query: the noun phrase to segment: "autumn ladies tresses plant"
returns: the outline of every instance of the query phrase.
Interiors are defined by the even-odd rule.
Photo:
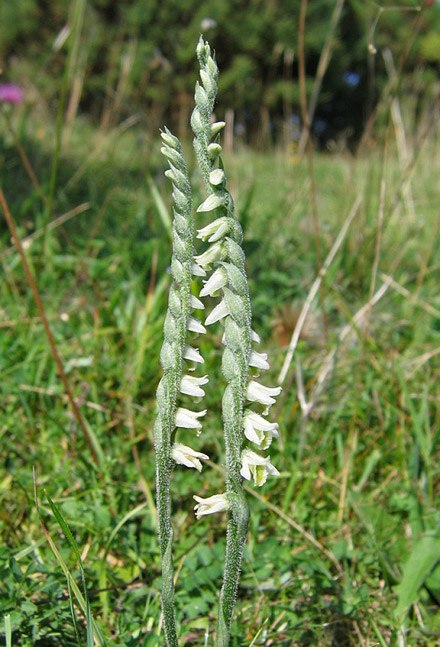
[[[154,428],[157,463],[156,480],[160,551],[162,560],[162,604],[167,646],[174,647],[178,645],[175,622],[172,547],[172,529],[170,519],[170,475],[174,462],[201,471],[203,460],[209,459],[206,454],[182,444],[176,438],[179,428],[191,428],[200,433],[205,410],[193,411],[177,404],[179,393],[200,398],[206,394],[202,388],[209,381],[207,376],[184,375],[183,369],[188,361],[193,366],[204,361],[199,352],[187,343],[186,332],[205,333],[204,325],[192,316],[192,309],[204,310],[203,298],[220,295],[220,300],[205,320],[206,327],[220,320],[224,324],[222,370],[227,383],[222,400],[223,425],[226,454],[226,491],[204,498],[194,495],[196,518],[228,510],[227,538],[223,585],[220,593],[216,643],[220,647],[227,647],[239,580],[242,556],[249,518],[249,509],[242,486],[243,479],[253,481],[256,486],[263,486],[269,474],[280,474],[267,457],[260,455],[254,449],[266,450],[278,433],[278,425],[267,420],[268,411],[281,389],[266,387],[249,378],[250,366],[260,370],[268,369],[267,355],[254,350],[251,343],[259,343],[259,336],[251,329],[251,310],[242,244],[242,229],[235,217],[233,200],[226,188],[226,177],[219,158],[221,151],[217,136],[225,124],[221,122],[212,123],[212,115],[217,89],[218,68],[207,43],[201,38],[196,48],[202,84],[196,83],[195,106],[191,119],[194,135],[194,147],[208,197],[197,207],[197,213],[210,213],[215,217],[209,224],[198,230],[196,237],[211,244],[200,254],[195,256],[192,214],[192,195],[187,169],[178,139],[166,128],[162,134],[163,146],[162,151],[168,160],[169,168],[165,175],[172,181],[174,206],[172,272],[173,280],[164,327],[164,341],[161,353],[161,363],[164,373],[157,390],[158,414]],[[197,299],[190,290],[193,277],[207,277]],[[247,402],[261,404],[260,413],[247,408]],[[255,448],[242,447],[247,439]]]

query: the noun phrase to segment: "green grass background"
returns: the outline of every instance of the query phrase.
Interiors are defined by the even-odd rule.
[[[409,136],[410,170],[399,163],[392,129],[357,158],[345,153],[313,155],[321,260],[327,255],[358,195],[363,200],[316,298],[277,406],[280,436],[269,452],[281,475],[250,496],[251,519],[231,643],[233,647],[263,646],[437,645],[440,634],[440,516],[438,512],[440,403],[439,128],[420,140]],[[0,635],[6,646],[86,645],[86,620],[62,567],[62,559],[81,590],[81,566],[56,510],[67,522],[81,557],[91,610],[108,646],[160,646],[160,564],[155,526],[153,424],[163,321],[166,310],[171,247],[168,226],[171,203],[158,137],[151,142],[138,125],[98,133],[79,117],[62,149],[51,220],[83,204],[84,210],[57,227],[44,231],[46,207],[28,178],[7,124],[0,139],[2,186],[33,272],[67,377],[98,454],[100,465],[95,465],[64,393],[33,297],[3,217],[0,221],[1,244],[0,321]],[[263,383],[274,387],[300,310],[318,273],[310,182],[306,159],[298,160],[294,151],[261,153],[240,149],[223,160],[242,226],[255,325],[272,365]],[[209,454],[217,469],[208,464],[201,475],[177,466],[172,480],[177,582],[176,606],[182,645],[204,646],[215,625],[217,592],[221,583],[225,525],[223,516],[195,521],[192,496],[223,491],[223,446],[219,403],[224,384],[220,369],[221,329],[219,325],[197,341],[211,376],[206,403],[209,413],[196,448]],[[54,126],[17,111],[11,120],[46,196],[49,192]],[[334,352],[334,362],[308,416],[302,415],[297,392],[300,381],[309,400],[328,352]],[[383,284],[389,274],[395,281],[357,324],[352,317]],[[190,146],[185,145],[197,202],[203,195]],[[55,556],[40,523],[33,491],[33,468],[41,518],[59,554]],[[345,341],[339,336],[347,323],[353,326]]]

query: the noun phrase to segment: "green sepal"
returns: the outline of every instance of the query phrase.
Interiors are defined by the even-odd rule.
[[[224,298],[230,314],[240,329],[246,328],[250,330],[250,319],[248,311],[242,298],[227,288],[223,288]]]
[[[224,242],[226,247],[228,256],[231,262],[244,272],[245,264],[245,258],[244,253],[240,245],[235,242],[232,238],[226,237]]]
[[[227,346],[224,350],[222,357],[222,371],[224,376],[229,383],[233,380],[238,380],[240,377],[240,367],[235,355]]]

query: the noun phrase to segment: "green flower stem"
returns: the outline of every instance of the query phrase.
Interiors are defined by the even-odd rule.
[[[176,403],[182,377],[182,366],[188,320],[190,315],[190,289],[192,274],[193,252],[192,198],[187,169],[178,139],[166,130],[162,134],[163,144],[162,153],[168,158],[170,168],[166,173],[173,183],[174,214],[173,229],[173,249],[171,267],[174,283],[170,290],[168,309],[164,324],[164,341],[161,351],[161,363],[164,374],[159,383],[157,391],[158,414],[154,426],[154,432],[156,456],[156,496],[157,502],[159,542],[162,565],[162,605],[165,635],[168,647],[178,647],[174,602],[174,572],[172,554],[173,533],[170,518],[170,478],[172,462],[171,451],[175,433]]]
[[[231,506],[228,520],[224,578],[220,594],[216,644],[220,647],[228,647],[230,630],[239,582],[243,549],[249,521],[249,509],[241,483],[241,453],[243,437],[243,412],[246,395],[251,347],[251,310],[244,264],[244,255],[241,248],[242,230],[234,214],[233,200],[224,186],[224,175],[221,169],[215,168],[215,162],[221,150],[219,143],[209,143],[224,124],[210,124],[217,88],[218,68],[207,44],[201,38],[196,49],[201,69],[202,86],[196,85],[195,98],[196,106],[190,119],[195,136],[194,147],[209,198],[199,207],[198,211],[215,211],[218,218],[218,235],[212,248],[215,260],[227,275],[226,286],[222,288],[225,305],[228,313],[225,319],[224,352],[222,362],[222,369],[227,383],[222,402],[227,473],[226,480],[226,493]]]

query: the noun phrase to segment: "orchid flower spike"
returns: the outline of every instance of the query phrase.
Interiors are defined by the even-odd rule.
[[[173,283],[170,289],[168,309],[164,324],[164,340],[160,355],[163,374],[157,390],[158,414],[154,427],[160,552],[162,563],[162,605],[167,647],[178,647],[174,606],[174,587],[170,509],[170,474],[176,463],[201,471],[203,462],[209,456],[179,442],[176,437],[184,429],[194,429],[199,436],[206,410],[194,411],[180,404],[181,395],[196,398],[204,398],[208,376],[187,375],[204,361],[199,351],[188,344],[188,333],[205,334],[207,326],[221,321],[224,326],[221,368],[226,384],[222,399],[222,414],[226,461],[226,492],[206,498],[194,496],[196,518],[222,511],[229,511],[223,586],[220,592],[216,647],[228,647],[234,606],[237,595],[243,550],[249,521],[249,509],[242,480],[253,480],[256,486],[263,486],[269,474],[278,475],[278,470],[271,464],[270,457],[264,457],[246,447],[246,440],[264,451],[278,435],[278,424],[263,417],[281,391],[281,387],[268,388],[252,379],[252,372],[270,369],[267,354],[255,351],[252,346],[261,340],[252,327],[252,313],[242,245],[243,232],[234,212],[234,202],[226,186],[226,175],[219,158],[222,148],[219,142],[219,134],[225,124],[212,119],[217,90],[218,69],[215,58],[207,42],[200,38],[196,51],[200,67],[200,79],[195,88],[195,107],[191,116],[191,124],[194,134],[193,142],[206,193],[195,212],[206,223],[198,229],[197,236],[205,246],[195,256],[192,193],[187,169],[179,140],[166,128],[162,133],[162,152],[169,162],[166,176],[172,181],[173,211],[173,252],[170,266]],[[203,323],[193,315],[195,310],[204,311],[206,298],[219,297]],[[265,406],[263,416],[249,409],[248,401]],[[197,297],[192,294],[192,288],[201,277],[205,279]]]

